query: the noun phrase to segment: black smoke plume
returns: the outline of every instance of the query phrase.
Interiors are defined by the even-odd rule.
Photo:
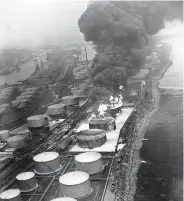
[[[112,1],[114,2],[95,2],[90,4],[80,18],[78,22],[80,30],[84,35],[85,40],[94,44],[97,53],[92,63],[90,70],[90,76],[93,86],[103,87],[111,92],[111,94],[119,93],[119,89],[122,84],[127,89],[127,78],[137,73],[144,62],[144,58],[150,53],[148,35],[157,33],[164,25],[164,21],[169,4],[168,2],[119,2]]]

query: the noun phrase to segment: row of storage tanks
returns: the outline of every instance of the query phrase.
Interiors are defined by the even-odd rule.
[[[13,91],[14,88],[12,87],[6,87],[8,88],[0,89],[0,114],[1,114],[6,111],[6,110],[8,107],[10,105],[4,102],[12,95]]]
[[[0,89],[0,103],[3,103],[5,99],[9,98],[10,97],[12,93],[14,88],[12,87],[8,87],[6,88]]]
[[[69,172],[64,174],[60,176],[59,181],[59,195],[61,198],[54,199],[51,201],[73,201],[76,199],[85,197],[89,195],[92,191],[92,187],[90,181],[90,175],[99,174],[104,168],[101,154],[96,152],[86,152],[77,155],[74,159],[75,163],[75,171]],[[16,183],[17,189],[10,189],[5,191],[0,194],[0,200],[18,201],[22,201],[21,192],[30,192],[36,189],[38,186],[36,175],[48,175],[53,174],[59,171],[62,167],[59,155],[57,152],[43,152],[33,157],[34,165],[34,171],[30,172],[22,172],[16,176]]]
[[[26,130],[20,131],[15,134],[12,135],[10,131],[8,130],[4,130],[0,131],[0,141],[4,143],[7,143],[8,147],[14,149],[20,149],[26,147],[27,141],[31,139],[31,135],[34,134],[46,134],[50,131],[49,125],[49,121],[50,121],[47,115],[36,115],[27,118],[28,128],[28,130]],[[68,116],[74,112],[79,109],[80,104],[84,104],[87,99],[86,97],[82,97],[85,99],[80,100],[80,98],[76,96],[67,96],[62,98],[62,103],[49,106],[48,105],[48,110],[47,112],[52,119],[56,118],[56,119],[60,117],[60,115],[65,114]]]
[[[35,98],[36,95],[39,89],[38,87],[25,88],[24,86],[19,86],[17,89],[19,90],[17,91],[21,93],[19,97],[18,95],[16,98],[17,99],[10,102],[12,103],[4,103],[4,101],[5,100],[9,97],[10,97],[12,93],[14,88],[11,87],[0,90],[0,103],[2,103],[4,104],[0,104],[0,114],[1,114],[6,111],[6,109],[10,107],[15,108],[23,108],[27,107],[28,103]]]
[[[18,90],[20,93],[20,95],[16,97],[16,100],[13,100],[11,103],[14,108],[23,108],[27,107],[28,103],[32,101],[35,97],[37,94],[39,90],[39,87],[36,87],[24,88],[24,86],[20,86],[18,89]]]

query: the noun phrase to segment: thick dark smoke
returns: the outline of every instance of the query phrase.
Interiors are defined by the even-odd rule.
[[[149,51],[146,47],[147,41],[147,33],[145,29],[143,21],[125,10],[121,10],[114,3],[106,2],[97,2],[90,4],[79,20],[78,22],[80,30],[84,35],[86,41],[91,41],[95,44],[97,53],[99,53],[95,56],[91,70],[91,76],[92,82],[94,86],[100,86],[104,87],[109,90],[113,93],[118,91],[120,85],[126,85],[126,81],[128,76],[132,75],[139,71],[140,67],[143,62],[144,58]]]
[[[122,1],[114,2],[97,2],[91,3],[79,19],[78,23],[80,30],[84,35],[85,40],[93,42],[96,48],[97,53],[93,61],[90,71],[90,76],[93,86],[97,86],[104,87],[112,93],[118,93],[120,85],[123,85],[126,89],[127,78],[137,73],[144,62],[144,58],[150,53],[148,35],[155,34],[164,27],[164,20],[168,14],[168,10],[172,7],[170,2],[129,2]]]

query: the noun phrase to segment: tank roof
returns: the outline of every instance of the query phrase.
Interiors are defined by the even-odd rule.
[[[63,175],[59,178],[59,182],[62,184],[67,185],[75,185],[83,183],[89,179],[89,174],[85,172],[79,171],[73,171],[75,172],[70,172]]]
[[[16,176],[17,181],[18,180],[27,180],[32,178],[36,175],[35,174],[34,172],[24,172],[19,174]]]
[[[76,199],[68,197],[60,197],[62,198],[57,198],[50,200],[53,201],[78,201]]]
[[[33,157],[33,160],[36,162],[47,162],[55,159],[60,156],[59,155],[57,152],[43,152],[39,154],[37,154],[37,155]]]
[[[1,193],[0,196],[1,199],[11,199],[18,196],[20,194],[20,190],[18,189],[11,189],[7,190]]]
[[[75,157],[75,160],[82,163],[93,162],[99,160],[101,158],[101,154],[96,152],[87,152],[79,154]]]

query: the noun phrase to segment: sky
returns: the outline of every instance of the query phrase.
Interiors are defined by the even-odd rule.
[[[0,48],[19,47],[36,47],[44,44],[65,45],[71,43],[79,42],[83,40],[83,36],[80,32],[78,26],[78,20],[81,15],[87,7],[89,0],[0,0]]]

